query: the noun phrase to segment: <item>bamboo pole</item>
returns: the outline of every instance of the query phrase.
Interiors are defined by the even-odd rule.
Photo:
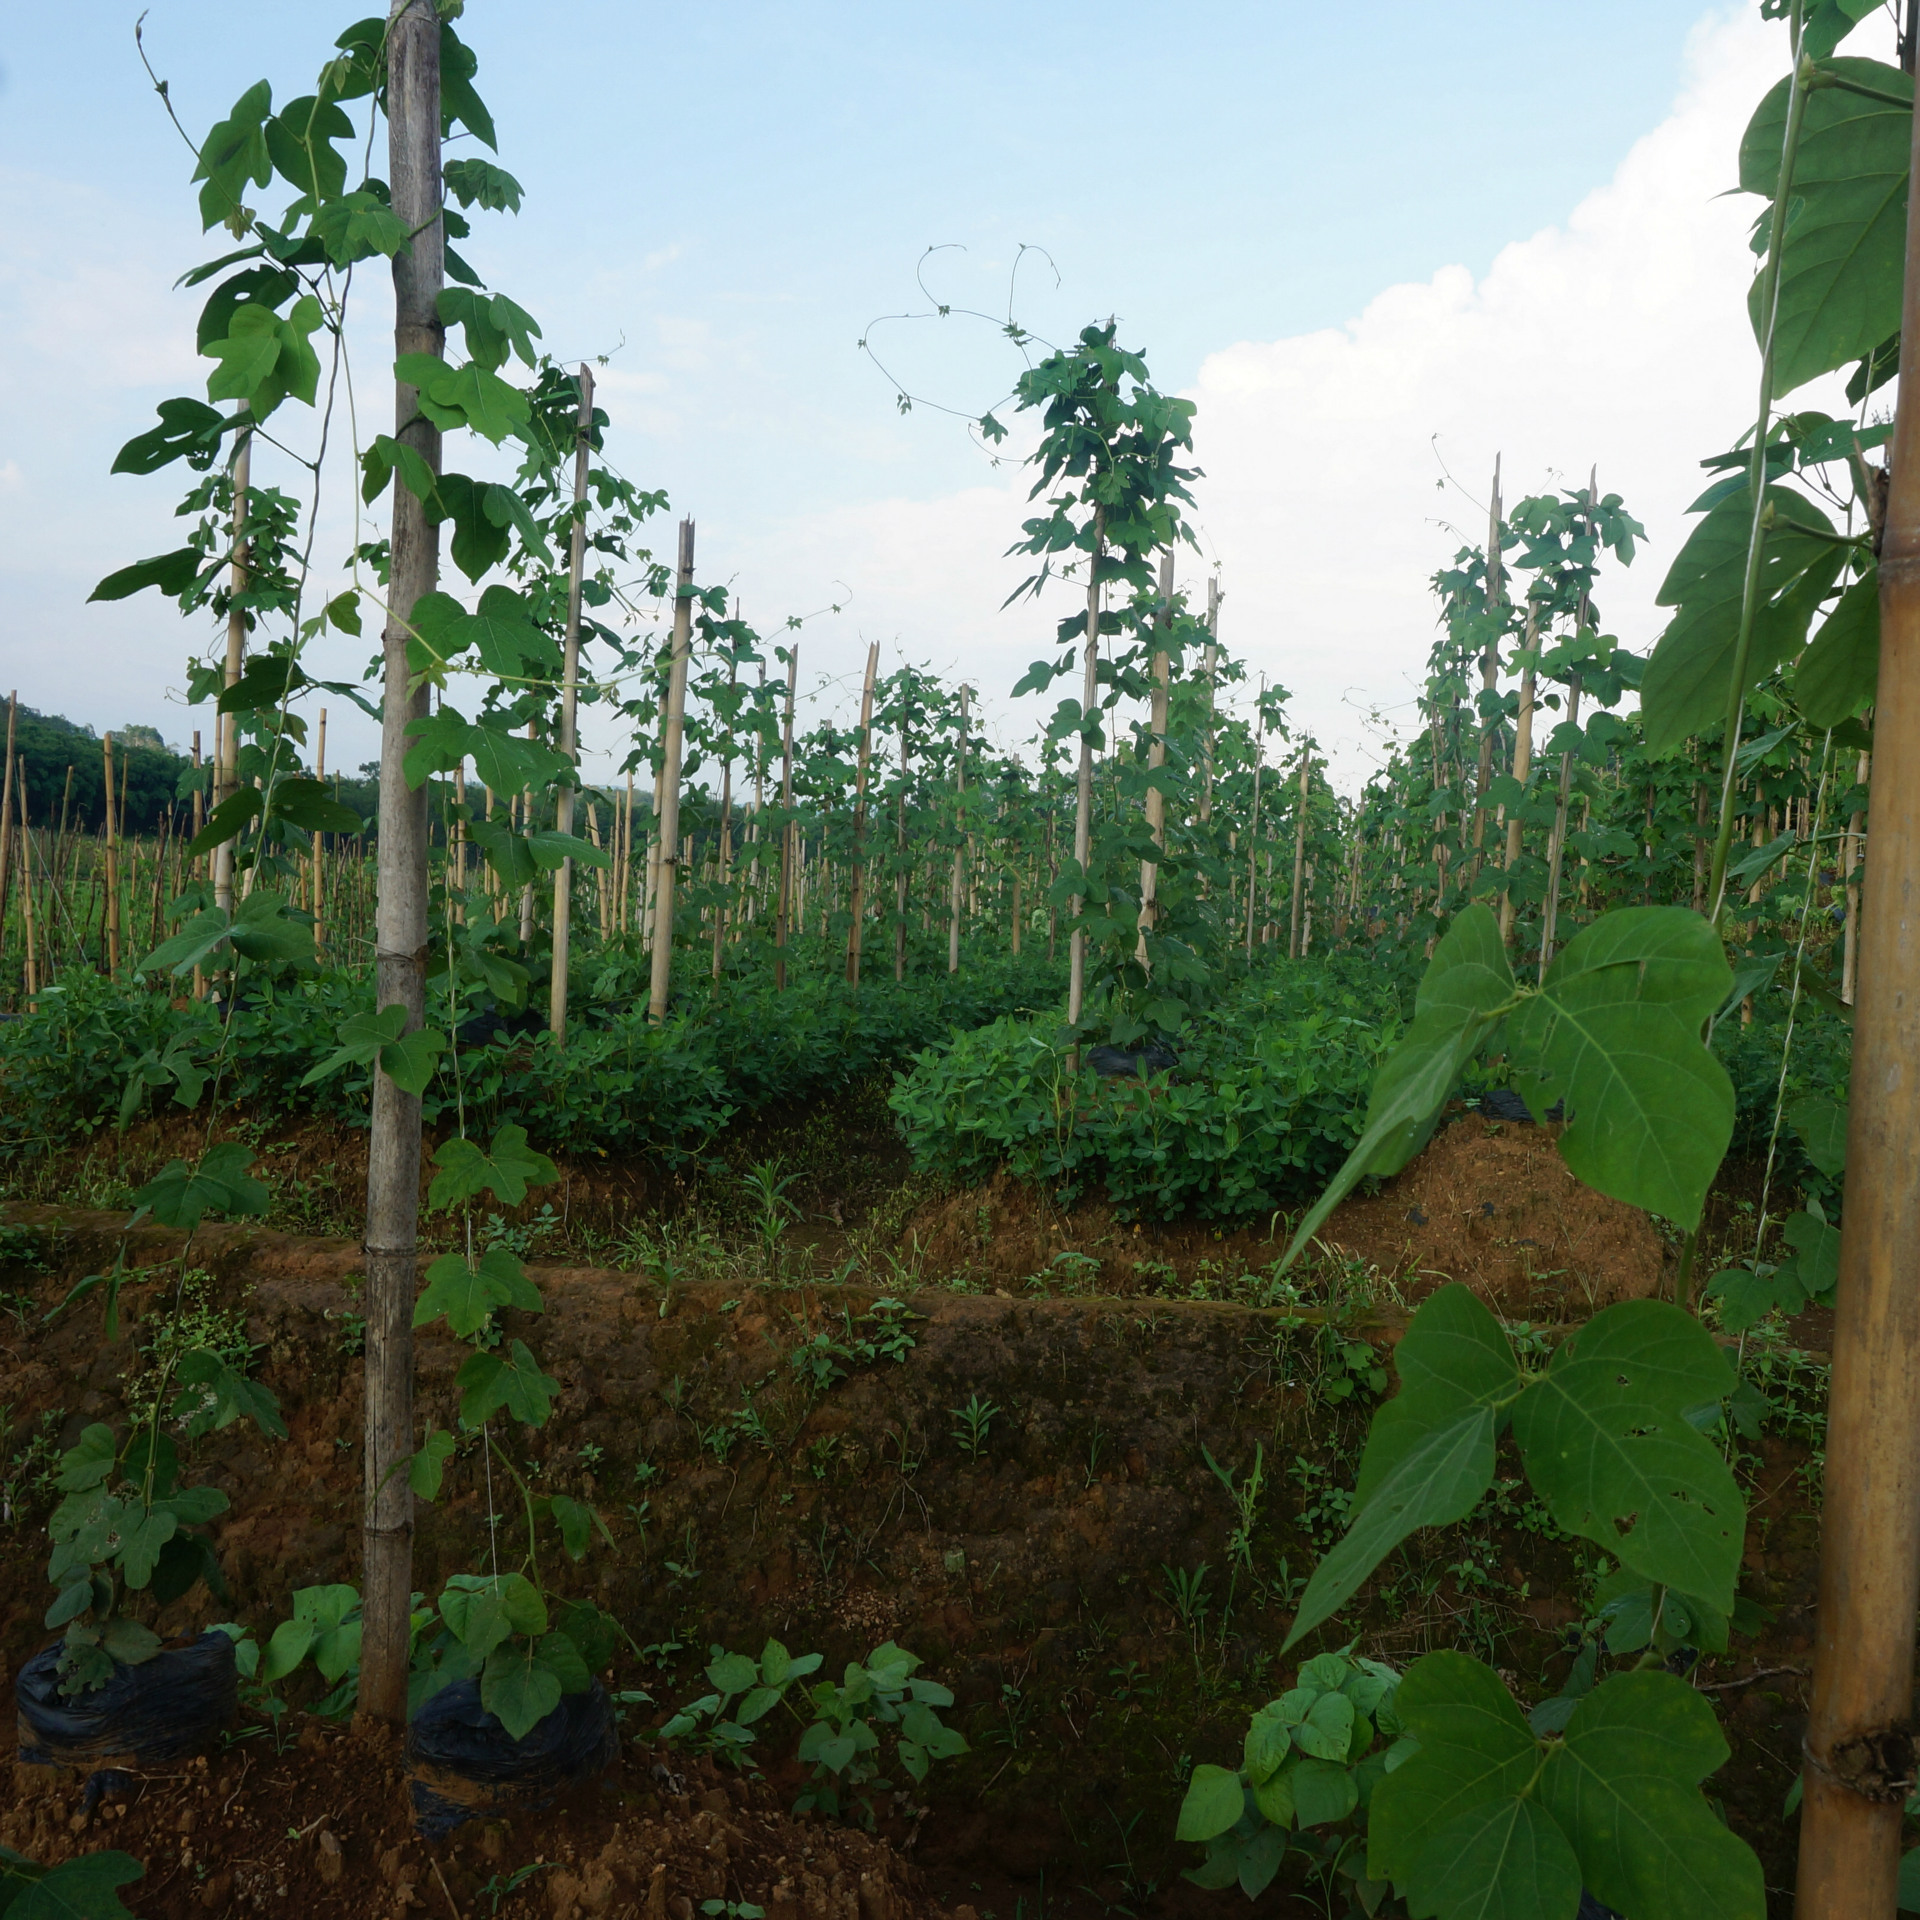
[[[324,859],[325,837],[323,831],[316,829],[313,836],[312,910],[314,922],[314,941],[317,954],[324,954],[325,945],[324,922],[325,893],[324,878]],[[327,708],[321,707],[318,714],[316,757],[316,779],[324,783],[326,750]]]
[[[1499,667],[1500,610],[1504,607],[1503,535],[1500,456],[1496,454],[1491,490],[1486,565],[1488,632],[1481,659],[1483,700],[1490,709],[1497,686]],[[1469,897],[1481,867],[1497,725],[1497,716],[1489,709],[1483,716],[1476,777],[1471,859],[1467,884]]]
[[[782,817],[775,934],[775,991],[783,991],[786,985],[786,955],[794,889],[794,824],[792,817],[793,728],[797,677],[798,640],[793,638],[788,644],[788,673],[783,722],[781,800]]]
[[[865,889],[864,845],[867,789],[872,733],[872,710],[879,655],[879,642],[870,643],[863,684],[860,713],[860,737],[857,755],[850,898],[851,909],[845,972],[848,985],[859,986]]]
[[[1295,839],[1289,935],[1289,958],[1296,959],[1302,955],[1302,908],[1307,820],[1311,775],[1310,743],[1303,739],[1301,750],[1296,808]]]
[[[1527,606],[1522,676],[1516,719],[1512,769],[1513,778],[1523,789],[1530,775],[1536,680],[1534,653],[1537,635],[1538,603],[1530,597]],[[1521,858],[1523,826],[1517,807],[1507,820],[1503,868],[1510,874]],[[1514,907],[1509,883],[1501,889],[1500,928],[1503,943],[1510,943],[1514,919]]]
[[[1074,858],[1083,884],[1090,860],[1093,768],[1093,747],[1090,735],[1091,717],[1098,706],[1098,671],[1101,595],[1100,568],[1104,554],[1105,508],[1097,506],[1089,555],[1080,739],[1077,775]],[[1087,942],[1084,928],[1079,924],[1084,906],[1084,892],[1075,892],[1071,901],[1070,965],[1068,1023],[1076,1032],[1083,1013]],[[1080,1063],[1077,1043],[1070,1052],[1070,1063],[1076,1072]]]
[[[106,895],[105,932],[108,973],[110,977],[119,974],[121,958],[121,916],[119,850],[116,832],[113,749],[113,739],[111,730],[103,735],[104,786],[104,855]],[[29,894],[31,889],[31,868],[22,869]],[[22,855],[24,860],[28,850],[23,823]]]
[[[965,838],[963,826],[969,705],[969,689],[963,684],[959,691],[960,705],[960,727],[956,768],[956,794],[958,803],[950,888],[949,919],[949,974],[957,974],[959,968],[964,897]]]
[[[367,1199],[362,1662],[357,1711],[370,1721],[401,1725],[406,1720],[412,1592],[413,1503],[406,1464],[413,1451],[411,1323],[415,1299],[421,1152],[421,1103],[376,1065],[373,1080]],[[423,1025],[428,917],[428,791],[410,789],[404,769],[409,722],[427,716],[426,689],[414,690],[407,648],[414,604],[438,582],[438,532],[409,488],[393,487],[388,617],[382,636],[384,674],[375,921],[376,1007],[402,1006],[406,1031]],[[387,43],[390,204],[411,239],[393,258],[396,356],[445,351],[437,300],[443,281],[439,20],[430,0],[395,0]],[[439,471],[440,433],[419,410],[415,387],[395,382],[395,434]]]
[[[671,984],[671,968],[674,938],[674,898],[676,869],[680,861],[679,811],[685,698],[690,646],[696,525],[690,517],[679,522],[678,561],[661,778],[655,804],[659,821],[660,863],[654,917],[654,934],[651,962],[649,1016],[657,1024],[665,1019]]]
[[[1814,1676],[1807,1731],[1796,1912],[1801,1920],[1878,1920],[1896,1910],[1903,1802],[1913,1783],[1914,1621],[1920,1605],[1920,1295],[1913,1252],[1920,1243],[1920,880],[1920,195],[1908,202],[1902,347],[1889,490],[1879,561],[1881,634],[1868,831],[1872,855],[1862,902],[1843,1217],[1832,1354]],[[1910,151],[1920,166],[1920,117]]]
[[[1248,964],[1252,962],[1257,888],[1258,830],[1262,764],[1256,735],[1256,746],[1250,824],[1249,822],[1245,945]],[[1265,679],[1262,675],[1262,698],[1265,690]]]
[[[712,941],[711,978],[717,982],[721,976],[723,950],[727,930],[732,861],[731,820],[733,755],[734,745],[733,721],[730,713],[723,743],[723,773],[712,859],[715,888]],[[737,655],[729,660],[729,693],[737,687]]]
[[[572,519],[562,678],[559,750],[578,767],[577,712],[580,626],[584,563],[584,532],[593,404],[593,380],[590,368],[583,361],[578,372],[580,395],[577,415]],[[571,916],[573,868],[572,858],[563,856],[554,876],[554,912],[549,1023],[556,1044],[565,1045],[570,970]],[[556,830],[571,835],[574,818],[574,788],[571,774],[556,796]]]
[[[242,674],[245,649],[246,619],[241,600],[247,586],[249,544],[245,538],[250,470],[251,430],[243,429],[237,435],[233,460],[232,557],[223,682],[225,689],[236,685]],[[239,717],[237,712],[216,715],[214,803],[215,807],[238,788],[237,758]],[[211,854],[216,907],[231,914],[233,908],[234,855],[237,837],[231,836]]]
[[[5,754],[4,780],[0,784],[0,946],[4,943],[7,903],[11,877],[9,854],[10,837],[4,829],[11,817],[16,770],[15,746],[18,702],[16,691],[9,694]]]
[[[896,851],[897,869],[895,883],[894,977],[897,983],[904,980],[906,953],[906,921],[910,882],[906,815],[909,774],[909,735],[905,701],[907,697],[903,691],[899,743],[900,787],[896,809]]]
[[[36,952],[35,919],[32,880],[31,847],[25,779],[16,782],[14,791],[17,804],[22,874],[23,923],[25,954],[24,982],[30,1010],[34,1008],[39,985]]]
[[[1170,655],[1166,643],[1171,623],[1174,582],[1174,555],[1171,547],[1162,554],[1159,569],[1156,626],[1162,643],[1152,656],[1153,689],[1150,708],[1149,783],[1142,811],[1157,854],[1141,862],[1140,923],[1137,957],[1144,970],[1150,968],[1148,938],[1158,918],[1157,887],[1158,869],[1165,847],[1165,795],[1150,777],[1165,767],[1170,698]]]

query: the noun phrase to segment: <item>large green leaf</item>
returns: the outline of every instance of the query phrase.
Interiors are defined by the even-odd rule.
[[[1413,1912],[1446,1920],[1571,1920],[1580,1910],[1581,1878],[1579,1862],[1558,1823],[1534,1801],[1512,1796],[1490,1800],[1461,1813],[1438,1829],[1419,1853],[1416,1866],[1401,1887]]]
[[[505,1356],[497,1351],[477,1351],[461,1366],[455,1382],[462,1395],[460,1418],[469,1427],[477,1426],[503,1407],[516,1419],[530,1426],[544,1425],[559,1390],[559,1381],[542,1373],[535,1357],[525,1343],[516,1339]]]
[[[1610,1307],[1562,1343],[1547,1374],[1527,1389],[1514,1408],[1513,1423],[1532,1485],[1564,1530],[1593,1539],[1646,1579],[1700,1595],[1721,1611],[1731,1613],[1744,1533],[1745,1506],[1736,1483],[1720,1453],[1685,1418],[1687,1411],[1719,1401],[1732,1391],[1735,1379],[1725,1355],[1694,1317],[1666,1303],[1642,1300]]]
[[[1689,535],[1663,583],[1656,603],[1678,609],[1647,662],[1639,694],[1648,751],[1661,755],[1681,747],[1690,735],[1711,730],[1724,723],[1743,602],[1752,517],[1751,482],[1743,482],[1718,500]],[[1755,621],[1743,690],[1749,690],[1802,648],[1813,614],[1842,569],[1848,548],[1820,535],[1833,533],[1829,517],[1804,493],[1775,482],[1766,488],[1766,534]]]
[[[1727,1073],[1701,1040],[1701,1029],[1724,999],[1733,980],[1718,939],[1702,916],[1679,907],[1642,907],[1610,912],[1577,934],[1552,964],[1541,990],[1514,1015],[1510,1036],[1523,1094],[1537,1113],[1562,1100],[1570,1121],[1559,1145],[1569,1167],[1586,1185],[1692,1228],[1731,1137],[1735,1099]]]
[[[483,1251],[477,1263],[470,1264],[466,1253],[455,1251],[441,1256],[428,1267],[425,1289],[416,1303],[412,1325],[419,1328],[444,1314],[454,1334],[465,1340],[480,1330],[496,1307],[510,1306],[536,1314],[544,1310],[541,1295],[526,1278],[519,1259],[503,1245]]]
[[[1761,1865],[1751,1850],[1718,1819],[1698,1790],[1700,1781],[1724,1763],[1729,1754],[1711,1706],[1687,1683],[1659,1671],[1634,1671],[1608,1678],[1579,1703],[1542,1777],[1539,1798],[1572,1842],[1586,1884],[1600,1901],[1636,1920],[1763,1920],[1767,1907]]]
[[[1399,1170],[1424,1143],[1462,1070],[1512,997],[1513,983],[1495,918],[1484,905],[1474,904],[1457,915],[1436,949],[1417,996],[1415,1021],[1377,1074],[1362,1136],[1335,1177],[1295,1231],[1281,1265],[1289,1265],[1350,1190],[1367,1174],[1386,1175]]]
[[[118,1898],[118,1889],[144,1877],[145,1868],[125,1852],[108,1850],[82,1854],[50,1867],[41,1867],[5,1846],[0,1846],[0,1914],[11,1920],[130,1920],[129,1911]]]
[[[1870,567],[1840,598],[1796,665],[1793,683],[1795,700],[1806,719],[1817,728],[1834,728],[1872,702],[1877,688],[1880,625],[1878,567]]]
[[[563,1691],[562,1679],[533,1646],[519,1640],[499,1647],[488,1656],[481,1680],[481,1704],[498,1718],[512,1739],[521,1740],[559,1705]]]
[[[1390,1551],[1418,1527],[1451,1524],[1470,1514],[1491,1483],[1500,1410],[1519,1390],[1519,1377],[1504,1336],[1484,1306],[1463,1286],[1448,1285],[1422,1304],[1401,1343],[1397,1358],[1404,1390],[1376,1413],[1361,1464],[1355,1508],[1347,1533],[1315,1569],[1286,1642],[1290,1646],[1342,1607]]]
[[[1241,1819],[1245,1795],[1239,1775],[1220,1766],[1202,1763],[1195,1767],[1178,1815],[1176,1839],[1186,1842],[1204,1842],[1230,1830]]]
[[[525,1199],[528,1186],[550,1184],[558,1178],[557,1166],[549,1157],[528,1147],[526,1129],[508,1122],[496,1130],[489,1148],[483,1150],[473,1141],[457,1137],[444,1143],[432,1156],[439,1170],[429,1189],[429,1203],[433,1208],[450,1207],[487,1191],[507,1206],[518,1206]]]
[[[1419,1746],[1375,1787],[1370,1805],[1368,1871],[1374,1879],[1391,1879],[1403,1889],[1444,1865],[1422,1863],[1435,1837],[1454,1822],[1485,1807],[1519,1797],[1531,1784],[1541,1759],[1536,1739],[1502,1681],[1488,1668],[1463,1653],[1442,1650],[1412,1664],[1395,1695],[1395,1711]]]
[[[1774,332],[1775,391],[1781,396],[1823,373],[1863,358],[1900,325],[1912,109],[1826,85],[1807,97],[1790,187],[1793,207],[1782,250]],[[1782,160],[1790,81],[1783,79],[1766,96],[1750,122],[1740,149],[1739,184],[1743,190],[1773,199]],[[1874,90],[1911,102],[1914,81],[1896,66],[1845,56],[1831,61],[1832,70]],[[1765,274],[1757,275],[1748,300],[1757,340],[1765,338]]]
[[[1849,1109],[1846,1104],[1821,1094],[1809,1093],[1796,1098],[1786,1109],[1786,1117],[1814,1166],[1827,1178],[1837,1178],[1844,1170]]]

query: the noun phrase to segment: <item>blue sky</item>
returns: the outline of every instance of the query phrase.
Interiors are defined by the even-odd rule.
[[[479,0],[461,22],[527,207],[517,220],[491,218],[466,251],[543,322],[548,346],[567,358],[606,353],[617,463],[700,519],[704,573],[733,577],[750,618],[846,603],[816,630],[809,667],[844,676],[869,638],[982,675],[980,625],[954,624],[955,584],[977,551],[982,622],[1003,593],[999,552],[1018,529],[1008,490],[955,423],[925,409],[905,418],[855,344],[872,317],[922,303],[913,277],[923,247],[952,244],[927,270],[942,299],[998,308],[1020,243],[1046,249],[1022,270],[1018,310],[1044,336],[1113,312],[1165,385],[1194,392],[1241,356],[1347,328],[1388,294],[1461,268],[1474,290],[1542,230],[1564,231],[1637,149],[1758,44],[1747,11],[1634,1],[1340,7],[1067,5],[547,7]],[[199,391],[190,345],[197,299],[169,283],[215,249],[198,231],[186,153],[134,56],[131,8],[14,10],[0,45],[0,200],[10,237],[0,272],[0,506],[13,530],[0,561],[0,672],[31,702],[101,726],[146,720],[178,740],[194,722],[177,700],[190,633],[156,600],[82,609],[94,578],[172,543],[173,477],[108,478],[111,455],[166,393]],[[161,0],[147,11],[146,48],[188,127],[203,131],[255,77],[302,92],[350,11]],[[951,324],[874,335],[915,388],[973,411],[1004,392],[1013,367],[987,331]],[[1340,485],[1343,525],[1378,512],[1335,406],[1293,434],[1285,407],[1228,463],[1257,477],[1263,459],[1318,495]],[[1311,595],[1292,608],[1280,564],[1244,643],[1302,686],[1313,675],[1281,635],[1316,622]],[[1690,219],[1733,175],[1731,143],[1716,175],[1710,145],[1675,195]],[[1221,527],[1247,521],[1258,485],[1224,479],[1202,506]],[[1410,599],[1393,614],[1412,671],[1425,651],[1428,616]],[[1005,639],[1022,664],[1052,612]],[[1583,473],[1591,448],[1571,445],[1543,461]],[[377,327],[362,402],[378,407]],[[1377,431],[1377,409],[1360,407],[1354,432]]]

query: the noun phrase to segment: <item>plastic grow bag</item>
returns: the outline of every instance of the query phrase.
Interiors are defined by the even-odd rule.
[[[612,1703],[597,1680],[584,1692],[568,1695],[520,1741],[514,1741],[495,1716],[482,1707],[477,1678],[449,1683],[420,1707],[407,1732],[406,1757],[417,1831],[439,1839],[470,1818],[507,1808],[544,1804],[564,1783],[611,1765],[619,1750]]]
[[[21,1668],[14,1682],[20,1761],[97,1769],[109,1760],[129,1758],[142,1765],[169,1762],[202,1750],[234,1718],[239,1700],[233,1642],[223,1633],[212,1630],[186,1646],[165,1649],[141,1665],[117,1665],[106,1684],[70,1699],[59,1691],[60,1642],[43,1650]]]

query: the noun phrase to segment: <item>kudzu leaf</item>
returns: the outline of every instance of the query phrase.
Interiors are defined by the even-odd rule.
[[[1203,1842],[1228,1831],[1242,1818],[1244,1791],[1238,1774],[1212,1764],[1199,1764],[1194,1769],[1178,1815],[1176,1838],[1182,1841]]]
[[[1444,1868],[1444,1859],[1424,1864],[1435,1837],[1452,1823],[1479,1810],[1514,1799],[1531,1786],[1540,1762],[1539,1745],[1504,1684],[1485,1665],[1459,1652],[1441,1651],[1417,1660],[1404,1674],[1396,1694],[1396,1713],[1418,1744],[1374,1789],[1369,1809],[1368,1875],[1391,1880],[1404,1889]]]
[[[1723,725],[1743,603],[1752,518],[1751,482],[1744,480],[1711,507],[1683,545],[1658,594],[1657,604],[1678,609],[1647,662],[1640,693],[1647,751],[1658,756],[1679,749],[1689,736]],[[1849,549],[1832,539],[1832,521],[1804,492],[1771,482],[1765,490],[1766,537],[1744,691],[1748,691],[1801,649],[1813,614],[1838,575]]]
[[[269,819],[283,819],[305,832],[328,831],[357,834],[365,824],[360,816],[333,798],[329,790],[320,781],[298,778],[281,780],[274,788],[268,811]]]
[[[156,587],[169,598],[184,594],[195,582],[207,557],[195,548],[185,548],[135,563],[110,574],[100,581],[89,595],[89,602],[120,600],[148,587]]]
[[[1302,1757],[1287,1770],[1292,1791],[1295,1820],[1302,1827],[1327,1824],[1346,1818],[1358,1805],[1358,1787],[1353,1775],[1345,1765],[1324,1758]]]
[[[203,1347],[188,1351],[177,1364],[176,1377],[185,1389],[170,1408],[171,1418],[187,1421],[189,1437],[223,1429],[242,1417],[250,1419],[261,1433],[284,1439],[287,1431],[275,1395],[265,1385],[251,1380],[213,1349]]]
[[[277,1626],[262,1653],[258,1672],[262,1683],[270,1685],[297,1669],[311,1649],[315,1635],[314,1622],[296,1617],[282,1622]]]
[[[123,444],[109,470],[114,473],[149,474],[179,458],[186,458],[191,467],[202,470],[212,465],[227,423],[218,410],[191,398],[173,398],[158,403],[159,425]],[[196,563],[189,571],[189,579],[205,557],[190,549]],[[96,593],[94,597],[120,597]]]
[[[1732,1610],[1746,1507],[1721,1453],[1685,1419],[1686,1410],[1722,1400],[1735,1384],[1727,1358],[1696,1318],[1664,1302],[1640,1300],[1607,1309],[1562,1343],[1547,1374],[1529,1387],[1515,1406],[1513,1424],[1533,1486],[1563,1529],[1595,1541],[1646,1579],[1700,1594],[1724,1613]]]
[[[1401,1887],[1413,1910],[1445,1920],[1574,1920],[1581,1906],[1581,1867],[1565,1835],[1552,1816],[1530,1799],[1508,1798],[1487,1802],[1459,1815],[1436,1832],[1421,1853],[1417,1870]]]
[[[445,1143],[433,1155],[439,1169],[429,1190],[429,1205],[446,1208],[488,1191],[507,1206],[517,1206],[524,1201],[528,1185],[550,1184],[559,1177],[553,1160],[527,1147],[526,1129],[509,1122],[497,1130],[487,1151],[470,1140],[456,1138]]]
[[[238,1142],[223,1142],[207,1149],[193,1169],[176,1159],[133,1195],[134,1206],[148,1208],[157,1224],[178,1230],[192,1230],[209,1210],[234,1215],[264,1215],[271,1200],[269,1189],[246,1173],[255,1156]]]
[[[451,1433],[430,1428],[420,1447],[411,1457],[409,1463],[409,1483],[415,1496],[431,1503],[438,1498],[442,1488],[445,1464],[455,1451],[456,1441]]]
[[[343,268],[356,261],[378,256],[391,257],[408,243],[407,226],[372,192],[361,190],[331,201],[315,214],[311,229],[334,265]]]
[[[371,1066],[378,1060],[382,1048],[396,1041],[404,1029],[408,1011],[401,1003],[395,1003],[375,1013],[360,1013],[350,1016],[339,1030],[343,1044],[333,1053],[310,1070],[300,1083],[304,1088],[350,1065]]]
[[[1570,1169],[1588,1186],[1692,1228],[1731,1137],[1735,1097],[1726,1071],[1701,1041],[1701,1028],[1723,999],[1732,980],[1717,936],[1701,916],[1679,907],[1639,907],[1608,913],[1575,936],[1554,962],[1539,993],[1528,998],[1511,1023],[1510,1036],[1521,1092],[1536,1113],[1561,1099],[1569,1121],[1559,1147]]]
[[[1874,701],[1877,688],[1880,631],[1878,567],[1869,567],[1842,595],[1799,660],[1793,676],[1794,700],[1811,726],[1824,729],[1836,727]]]
[[[503,1407],[516,1419],[531,1426],[543,1425],[550,1414],[552,1400],[559,1390],[559,1382],[541,1371],[533,1354],[522,1341],[514,1340],[507,1358],[496,1351],[479,1351],[470,1356],[456,1376],[456,1385],[462,1394],[461,1419],[467,1426],[477,1426]]]
[[[1377,1411],[1363,1456],[1349,1531],[1316,1568],[1286,1643],[1289,1647],[1345,1603],[1392,1548],[1419,1526],[1454,1523],[1472,1510],[1491,1483],[1495,1438],[1501,1410],[1519,1391],[1520,1378],[1505,1336],[1484,1305],[1456,1282],[1440,1289],[1419,1307],[1395,1355],[1403,1391]]]
[[[1608,1907],[1649,1920],[1761,1920],[1767,1909],[1761,1866],[1753,1852],[1718,1819],[1698,1789],[1700,1782],[1724,1763],[1729,1753],[1711,1705],[1686,1682],[1657,1670],[1641,1670],[1611,1676],[1580,1702],[1541,1778],[1539,1801],[1570,1839],[1586,1886]]]
[[[563,1694],[584,1693],[592,1684],[592,1676],[578,1647],[568,1634],[556,1631],[543,1635],[536,1644],[536,1657],[555,1677]]]
[[[482,1706],[497,1717],[512,1740],[522,1740],[559,1705],[563,1691],[560,1677],[535,1649],[517,1641],[495,1648],[486,1661],[481,1680]]]
[[[1839,1177],[1845,1168],[1848,1106],[1816,1092],[1797,1097],[1786,1109],[1786,1118],[1816,1169],[1830,1179]]]
[[[1783,241],[1772,335],[1776,390],[1782,396],[1807,381],[1869,355],[1900,323],[1912,109],[1826,85],[1807,94],[1791,182],[1795,208]],[[1745,191],[1773,199],[1782,161],[1790,81],[1782,80],[1767,94],[1748,125],[1740,150],[1739,185]],[[1834,71],[1884,94],[1911,101],[1913,79],[1898,68],[1868,59],[1842,56],[1828,63]],[[1758,275],[1748,297],[1756,338],[1764,344],[1766,275]]]
[[[1783,1238],[1796,1250],[1790,1265],[1794,1279],[1807,1295],[1825,1295],[1838,1283],[1841,1236],[1838,1230],[1825,1221],[1806,1211],[1795,1211],[1782,1226]]]
[[[447,1049],[447,1037],[434,1029],[418,1028],[381,1047],[379,1057],[381,1069],[402,1091],[416,1097],[423,1095],[435,1072],[438,1056]]]
[[[563,1495],[553,1495],[548,1503],[551,1516],[561,1533],[564,1548],[573,1560],[578,1561],[583,1558],[598,1516],[591,1506]]]
[[[413,1325],[420,1328],[444,1313],[453,1332],[464,1340],[479,1331],[496,1308],[510,1306],[536,1313],[543,1311],[542,1296],[525,1277],[520,1261],[507,1247],[497,1245],[486,1250],[472,1266],[463,1252],[451,1252],[436,1259],[427,1269],[426,1286],[415,1306]]]
[[[1249,1837],[1240,1849],[1237,1861],[1236,1879],[1245,1897],[1250,1900],[1257,1899],[1273,1881],[1286,1852],[1287,1836],[1283,1830],[1271,1826]]]

